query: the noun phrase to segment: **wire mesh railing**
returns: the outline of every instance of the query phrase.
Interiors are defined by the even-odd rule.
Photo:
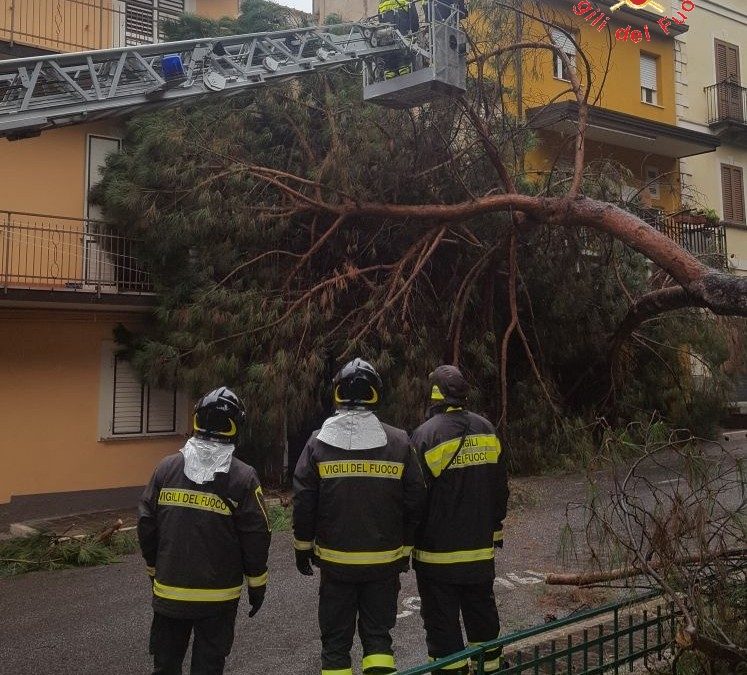
[[[94,220],[80,219],[0,211],[0,288],[6,291],[11,288],[40,289],[60,289],[85,292],[108,292],[151,293],[153,289],[149,276],[142,268],[133,252],[135,241],[116,234],[104,223]]]
[[[20,45],[58,52],[81,51],[95,49],[118,48],[132,45],[147,44],[164,41],[163,28],[165,21],[177,18],[184,10],[184,0],[0,0],[0,40],[8,43],[11,47]]]
[[[540,626],[510,634],[417,667],[402,671],[398,675],[423,675],[436,672],[448,672],[450,667],[469,659],[473,675],[485,675],[484,665],[487,653],[501,647],[506,658],[499,675],[600,675],[607,673],[633,672],[634,668],[665,659],[674,640],[678,611],[675,604],[653,593],[638,597],[634,602],[615,602]]]

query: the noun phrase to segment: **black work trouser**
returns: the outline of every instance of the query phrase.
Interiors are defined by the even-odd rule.
[[[182,618],[174,618],[155,612],[150,635],[150,651],[154,659],[154,675],[181,675],[183,662],[193,630],[194,636],[190,671],[191,675],[221,675],[224,670],[225,660],[231,650],[234,637],[234,629],[237,606],[219,614],[200,619]]]
[[[394,574],[381,580],[351,583],[332,578],[322,570],[319,594],[319,621],[322,645],[322,671],[345,671],[351,668],[350,651],[352,647],[357,621],[359,637],[363,648],[363,673],[395,672],[393,657],[391,631],[396,622],[397,600],[400,587],[399,574]]]
[[[417,584],[421,600],[421,613],[426,633],[426,641],[429,657],[437,659],[465,649],[460,622],[461,613],[469,645],[475,645],[498,638],[500,626],[493,588],[493,580],[470,584],[453,584],[432,580],[418,573]],[[499,670],[501,666],[500,649],[487,651],[484,658],[484,671],[488,673]],[[438,672],[451,674],[468,672],[467,661],[450,666]]]

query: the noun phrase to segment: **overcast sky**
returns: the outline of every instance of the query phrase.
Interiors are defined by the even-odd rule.
[[[280,4],[296,8],[311,13],[312,7],[312,0],[276,0]]]

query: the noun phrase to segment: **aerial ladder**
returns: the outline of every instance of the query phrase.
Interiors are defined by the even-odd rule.
[[[375,19],[323,27],[313,26],[261,33],[40,56],[0,61],[0,136],[12,140],[38,135],[44,130],[127,115],[150,108],[195,101],[214,94],[231,95],[270,83],[352,64],[362,63],[364,100],[395,108],[411,108],[440,96],[461,94],[466,88],[466,37],[460,26],[456,2],[443,4],[447,11],[433,12],[438,0],[428,0],[430,21],[417,34],[403,35],[391,25],[378,23]],[[411,73],[385,80],[384,61],[393,54],[405,55],[414,65]]]

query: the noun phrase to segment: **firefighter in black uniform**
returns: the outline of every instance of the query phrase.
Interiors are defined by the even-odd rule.
[[[382,22],[391,24],[404,36],[419,32],[419,19],[415,0],[379,0],[378,9],[379,17]],[[396,53],[383,57],[386,68],[384,73],[385,79],[391,79],[399,75],[404,75],[412,72],[412,58]]]
[[[194,675],[217,675],[223,672],[225,660],[232,647],[235,621],[240,594],[246,578],[251,617],[261,608],[265,593],[270,533],[261,487],[254,469],[233,457],[235,436],[245,416],[243,404],[230,389],[222,387],[204,396],[197,404],[193,420],[194,434],[181,451],[162,459],[142,497],[139,508],[138,537],[152,583],[154,616],[151,630],[150,650],[154,658],[154,674],[180,674],[192,630],[194,639],[190,672]]]
[[[356,616],[363,650],[362,671],[367,675],[396,672],[390,632],[395,625],[400,572],[406,571],[415,533],[425,502],[425,486],[422,472],[405,432],[380,422],[372,410],[381,400],[382,382],[372,366],[361,359],[356,359],[343,367],[334,380],[334,398],[337,414],[325,421],[321,429],[312,434],[303,451],[295,470],[293,512],[296,564],[301,574],[312,575],[311,560],[321,569],[319,616],[322,645],[322,675],[352,675],[350,652],[355,632]]]
[[[454,366],[440,366],[430,375],[431,399],[429,419],[412,434],[412,443],[421,461],[428,485],[428,513],[417,533],[413,555],[429,656],[438,659],[464,649],[460,619],[460,611],[470,646],[496,639],[499,633],[499,620],[493,590],[495,576],[494,548],[503,546],[502,522],[506,514],[508,491],[506,466],[500,443],[490,422],[482,417],[465,409],[468,386],[460,371]],[[489,673],[502,669],[500,648],[485,653],[484,672]],[[470,665],[464,660],[437,672],[467,674]]]

